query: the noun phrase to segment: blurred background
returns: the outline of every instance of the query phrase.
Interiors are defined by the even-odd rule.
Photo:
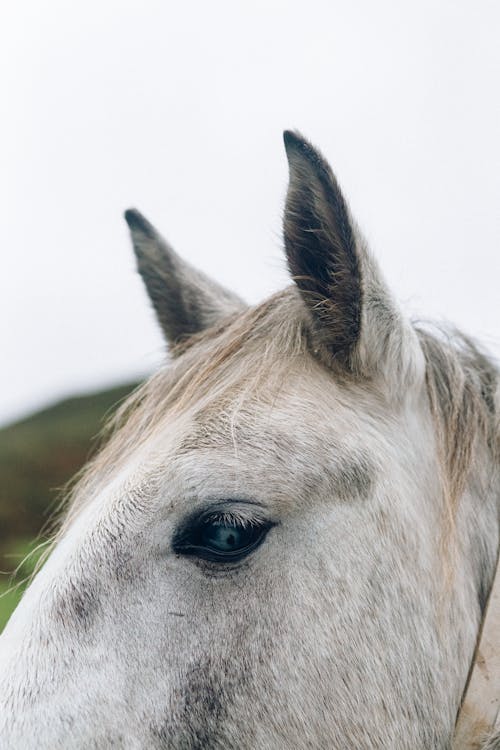
[[[400,302],[411,315],[455,322],[499,356],[500,199],[500,5],[494,0],[355,1],[155,2],[151,0],[88,0],[84,3],[27,0],[3,5],[0,14],[0,228],[1,239],[0,504],[0,630],[23,589],[9,587],[29,575],[38,553],[21,562],[44,537],[40,532],[57,504],[58,491],[88,458],[105,414],[162,360],[166,352],[138,276],[122,216],[124,208],[135,205],[149,217],[184,257],[253,303],[288,283],[281,247],[281,217],[287,177],[281,131],[297,127],[326,154]]]

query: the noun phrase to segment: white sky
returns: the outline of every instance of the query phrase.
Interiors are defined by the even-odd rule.
[[[281,247],[281,215],[288,174],[280,131],[298,127],[328,158],[397,296],[411,312],[452,320],[500,354],[500,102],[500,5],[497,0],[341,1],[192,2],[27,0],[3,4],[0,13],[0,166],[1,308],[0,423],[60,397],[126,380],[149,370],[162,358],[163,346],[134,264],[122,211],[133,204],[145,213],[185,257],[254,303],[287,282]]]

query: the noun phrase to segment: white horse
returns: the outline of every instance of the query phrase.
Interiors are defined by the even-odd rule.
[[[70,750],[96,748],[202,750],[358,750],[362,749],[435,750],[456,747],[455,727],[494,574],[499,540],[499,371],[466,337],[418,330],[401,314],[356,226],[328,164],[300,135],[285,133],[290,176],[284,221],[284,245],[294,285],[253,309],[184,263],[136,210],[126,212],[141,273],[171,350],[171,363],[146,382],[119,413],[108,442],[77,484],[51,556],[32,582],[0,640],[0,745],[3,750]],[[489,724],[482,726],[484,747],[500,748],[500,737]],[[478,736],[459,747],[479,747]]]

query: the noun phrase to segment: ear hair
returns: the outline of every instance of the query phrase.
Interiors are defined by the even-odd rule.
[[[284,140],[289,163],[290,173],[284,220],[284,241],[290,272],[313,316],[314,326],[317,343],[328,350],[336,360],[348,361],[359,337],[361,326],[361,272],[358,254],[356,250],[354,232],[343,196],[327,162],[307,141],[297,134],[285,131]]]
[[[355,375],[371,377],[381,373],[391,381],[398,374],[412,372],[418,360],[419,377],[423,377],[423,359],[415,332],[399,311],[351,215],[338,183],[325,159],[300,134],[286,131],[284,138],[290,173],[284,218],[284,240],[289,269],[309,313],[313,346],[317,354],[329,366],[339,367]]]
[[[130,209],[125,212],[125,219],[129,227],[140,273],[166,339],[170,346],[191,335],[217,324],[224,318],[245,308],[245,304],[236,296],[181,259],[160,235],[150,222],[135,209]]]

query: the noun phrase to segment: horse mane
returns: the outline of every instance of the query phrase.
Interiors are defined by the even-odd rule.
[[[482,743],[479,750],[500,750],[500,731],[495,731],[490,736],[482,740]]]
[[[417,325],[416,329],[426,362],[426,386],[436,430],[445,483],[445,491],[452,517],[457,503],[464,489],[469,475],[474,466],[481,446],[486,447],[494,460],[500,452],[500,436],[495,394],[498,383],[499,371],[494,361],[483,352],[477,343],[455,328],[434,327],[430,329]]]
[[[67,510],[62,529],[66,528],[105,478],[111,476],[130,454],[156,432],[167,416],[195,408],[196,412],[237,408],[245,397],[259,389],[276,394],[292,361],[301,359],[309,347],[304,307],[294,287],[277,293],[262,303],[225,320],[220,324],[179,342],[172,351],[170,362],[137,388],[108,421],[102,433],[101,448],[77,476],[66,494],[63,505]],[[477,344],[460,332],[415,325],[426,363],[426,386],[437,435],[443,469],[443,484],[451,519],[475,461],[479,447],[485,444],[496,456],[499,452],[498,421],[494,399],[499,372],[494,362],[480,350]]]

